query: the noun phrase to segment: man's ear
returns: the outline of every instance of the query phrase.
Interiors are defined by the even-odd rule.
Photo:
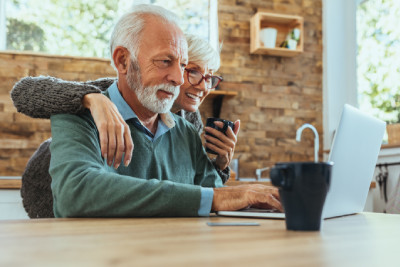
[[[126,74],[128,70],[130,58],[130,54],[128,50],[124,47],[120,46],[117,46],[113,53],[113,60],[116,68],[119,74]]]

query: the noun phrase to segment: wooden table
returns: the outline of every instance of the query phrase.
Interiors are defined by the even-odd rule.
[[[191,266],[346,266],[400,266],[400,260],[398,256],[400,239],[400,215],[363,213],[361,214],[325,220],[321,232],[303,232],[287,231],[283,220],[271,220],[219,217],[199,218],[89,219],[49,219],[6,221],[0,221],[0,266]],[[258,222],[261,226],[207,226],[208,221],[215,222]]]

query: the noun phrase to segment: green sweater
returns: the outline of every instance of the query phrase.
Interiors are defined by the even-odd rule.
[[[178,116],[174,115],[176,125],[166,133],[152,142],[141,132],[128,123],[131,131],[134,147],[132,161],[128,167],[120,166],[117,170],[107,165],[105,160],[101,156],[98,132],[89,111],[81,115],[52,115],[51,120],[51,127],[53,139],[51,146],[51,159],[49,171],[52,177],[53,206],[55,217],[129,217],[152,216],[198,216],[201,195],[199,187],[222,187],[222,182],[205,152],[198,134],[192,125]]]

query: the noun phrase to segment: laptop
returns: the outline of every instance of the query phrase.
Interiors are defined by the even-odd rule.
[[[322,215],[323,219],[359,213],[363,211],[377,160],[386,126],[386,123],[363,113],[357,109],[345,103],[342,113],[339,125],[336,131],[329,157],[329,161],[335,162],[332,169],[330,188],[325,201]],[[247,217],[276,219],[284,219],[284,213],[279,213],[269,210],[248,209],[237,211],[220,211],[216,214],[223,216]]]

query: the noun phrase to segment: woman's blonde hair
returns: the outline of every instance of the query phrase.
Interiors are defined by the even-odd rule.
[[[209,70],[215,72],[219,69],[220,65],[220,53],[213,48],[207,41],[203,39],[198,36],[191,34],[185,34],[187,41],[188,45],[188,49],[189,63],[193,63],[199,65],[207,65]]]

